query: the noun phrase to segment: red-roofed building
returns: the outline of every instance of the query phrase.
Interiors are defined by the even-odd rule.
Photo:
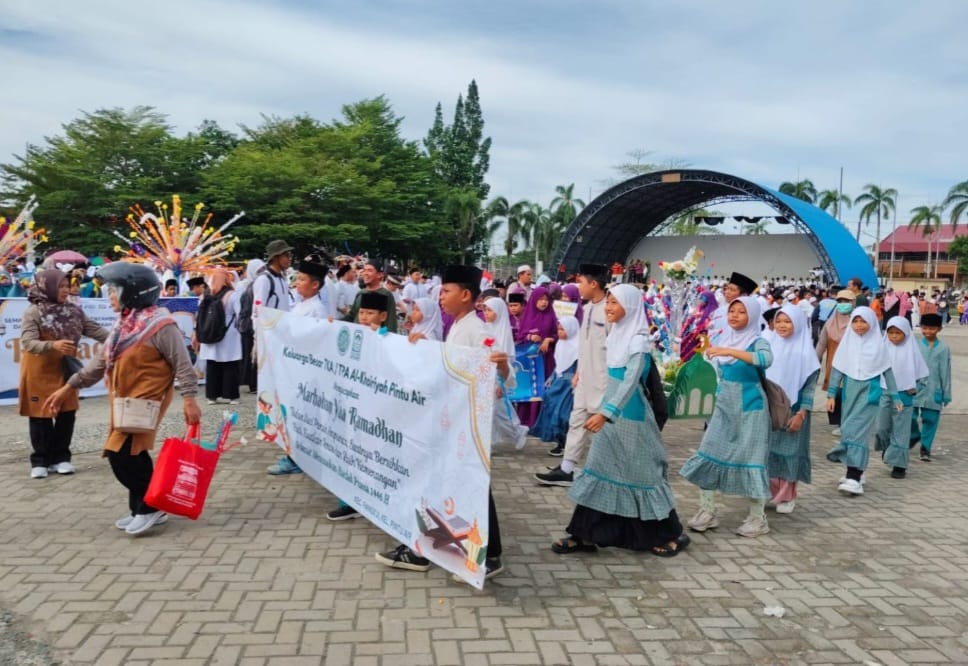
[[[926,237],[923,233],[923,228],[909,228],[905,225],[898,228],[881,241],[879,247],[878,274],[882,276],[892,275],[896,277],[930,277],[935,274],[939,278],[955,279],[957,270],[957,260],[950,258],[947,252],[951,241],[958,235],[968,235],[968,226],[960,224],[957,230],[954,225],[947,224]],[[929,248],[931,257],[931,268],[927,267]],[[894,259],[893,271],[891,266],[892,246]]]

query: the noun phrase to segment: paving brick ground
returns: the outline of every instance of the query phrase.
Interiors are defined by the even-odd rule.
[[[804,488],[796,514],[770,517],[771,534],[751,541],[731,533],[746,512],[743,499],[726,498],[719,530],[695,537],[691,550],[674,559],[610,550],[591,555],[558,556],[548,549],[573,510],[564,490],[537,487],[530,474],[555,462],[536,441],[522,451],[495,455],[493,491],[500,511],[507,571],[479,592],[454,583],[442,569],[423,574],[384,568],[372,556],[393,542],[363,519],[332,524],[323,515],[335,502],[330,494],[303,476],[271,477],[264,474],[276,451],[256,443],[223,457],[204,516],[197,522],[175,519],[152,535],[131,540],[111,524],[125,509],[125,496],[97,452],[106,415],[103,398],[83,401],[77,440],[77,476],[29,480],[25,423],[12,408],[0,408],[0,482],[5,490],[0,520],[0,604],[65,664],[337,664],[405,666],[409,664],[606,664],[968,664],[968,526],[964,518],[967,416],[944,417],[934,463],[913,462],[907,480],[892,480],[879,460],[871,464],[865,497],[845,499],[834,490],[842,469],[822,460],[832,440],[822,415],[814,429],[815,483]],[[676,471],[700,440],[701,423],[677,421],[666,429],[671,468]],[[673,483],[684,520],[697,508],[697,492],[677,477]],[[241,409],[249,428],[255,404],[245,395]],[[766,606],[783,606],[783,618],[764,615]],[[178,432],[177,419],[168,418],[167,432]]]

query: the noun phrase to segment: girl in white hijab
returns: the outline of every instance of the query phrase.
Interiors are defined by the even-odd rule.
[[[549,380],[542,401],[542,405],[537,420],[528,433],[544,442],[554,442],[555,446],[549,451],[549,455],[556,456],[563,455],[570,417],[574,401],[572,382],[577,367],[579,324],[575,316],[563,316],[558,321],[558,340],[554,351],[555,361],[555,373]]]
[[[411,341],[421,338],[440,342],[443,338],[443,324],[441,310],[439,304],[429,297],[421,297],[414,299],[412,311],[409,316],[413,325],[410,331]]]
[[[882,395],[875,438],[875,450],[882,452],[883,461],[892,468],[891,477],[897,479],[905,478],[909,460],[909,444],[911,436],[913,405],[919,387],[929,375],[928,367],[913,335],[910,323],[904,317],[896,316],[888,320],[884,336],[898,392],[898,397],[904,408],[900,412],[895,409],[890,396]],[[882,375],[881,389],[888,388]]]
[[[773,354],[769,343],[760,336],[761,312],[759,301],[754,297],[742,296],[730,302],[726,315],[726,328],[704,355],[717,367],[719,382],[714,411],[697,452],[684,465],[680,473],[700,488],[700,509],[688,524],[691,530],[702,532],[719,526],[714,492],[743,496],[749,498],[749,516],[735,532],[746,537],[757,537],[768,533],[769,529],[764,510],[770,491],[767,469],[772,428],[766,396],[761,384],[761,373],[773,363]]]
[[[576,478],[568,494],[577,505],[567,529],[568,536],[552,543],[552,550],[560,554],[595,551],[598,546],[613,546],[647,552],[663,557],[672,557],[689,545],[675,510],[675,502],[667,477],[667,461],[658,426],[641,384],[651,364],[651,347],[641,291],[631,285],[619,284],[610,289],[605,306],[606,318],[613,325],[605,341],[609,380],[599,411],[587,420],[584,427],[595,434],[583,473]]]
[[[499,390],[500,394],[494,406],[492,425],[492,444],[512,444],[518,449],[522,449],[526,442],[528,428],[522,424],[510,401],[509,392],[513,392],[517,385],[516,373],[514,371],[515,347],[506,303],[501,298],[493,297],[484,301],[484,326],[488,338],[493,339],[492,350],[506,353],[512,362],[512,371],[506,381],[502,382]]]
[[[876,315],[869,307],[863,306],[852,310],[850,323],[834,355],[827,404],[827,411],[834,411],[837,392],[842,391],[841,441],[826,455],[830,461],[846,464],[846,474],[841,480],[837,490],[850,495],[862,495],[864,491],[863,473],[869,462],[870,439],[874,432],[878,409],[885,391],[897,412],[903,410],[891,365],[891,356],[885,340],[881,335]]]
[[[774,361],[766,371],[766,376],[782,388],[790,400],[792,407],[792,416],[784,431],[772,431],[768,469],[770,479],[771,503],[775,504],[777,513],[790,513],[794,510],[797,496],[797,482],[811,482],[810,439],[810,415],[814,392],[820,371],[820,364],[813,345],[810,325],[803,310],[792,304],[787,304],[778,310],[773,320],[774,328],[769,339],[771,345]]]
[[[496,351],[504,351],[512,360],[515,356],[515,348],[513,334],[511,327],[509,315],[506,304],[503,300],[497,297],[487,298],[484,303],[485,327],[488,333],[488,337],[495,340],[492,348]]]

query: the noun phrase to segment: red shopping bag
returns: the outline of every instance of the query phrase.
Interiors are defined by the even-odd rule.
[[[190,425],[184,438],[167,438],[156,461],[151,481],[144,499],[146,504],[164,512],[189,518],[195,520],[201,514],[206,496],[220,456],[220,451],[202,448],[199,439],[199,424]]]

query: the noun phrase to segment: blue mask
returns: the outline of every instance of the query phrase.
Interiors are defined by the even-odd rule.
[[[836,308],[837,312],[844,314],[849,314],[852,310],[854,306],[850,303],[837,303]]]

